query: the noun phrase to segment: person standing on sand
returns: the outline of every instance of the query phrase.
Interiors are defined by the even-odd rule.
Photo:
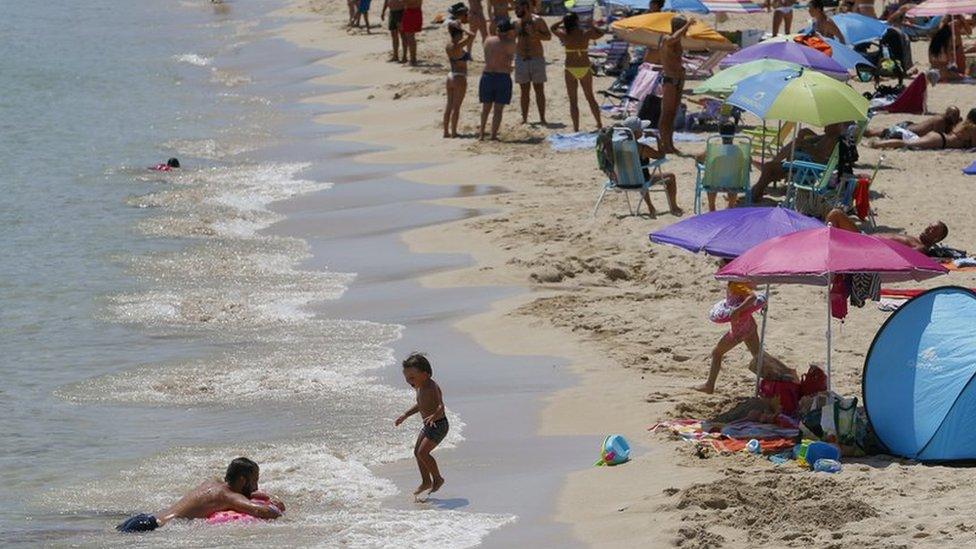
[[[660,65],[660,41],[656,46],[647,44],[643,61],[643,62],[655,65]],[[659,13],[663,11],[664,4],[664,0],[650,0],[649,5],[648,13]]]
[[[280,500],[258,491],[259,469],[258,465],[250,459],[240,457],[233,460],[227,468],[223,482],[215,481],[207,481],[202,483],[169,508],[155,515],[141,514],[130,518],[116,527],[118,531],[127,533],[152,531],[177,518],[188,519],[203,519],[221,511],[233,511],[263,519],[275,519],[281,516],[286,507]],[[254,500],[268,501],[265,505]]]
[[[444,485],[444,479],[440,472],[437,464],[431,453],[445,438],[449,430],[441,389],[432,378],[432,368],[426,357],[419,353],[412,353],[402,363],[404,377],[408,384],[416,390],[416,404],[395,420],[394,425],[399,426],[412,415],[420,413],[423,424],[415,445],[414,452],[422,480],[414,495],[419,498],[423,492],[435,493]]]
[[[824,37],[832,38],[843,44],[847,43],[842,33],[835,23],[827,16],[824,10],[824,0],[810,0],[808,7],[808,11],[812,19],[812,32],[817,33]]]
[[[455,21],[448,24],[449,39],[446,49],[447,56],[450,66],[450,71],[447,77],[446,84],[447,102],[443,118],[443,136],[456,138],[460,109],[467,90],[467,66],[471,58],[470,50],[476,35],[464,29],[460,21]]]
[[[422,30],[423,25],[422,0],[404,0],[404,9],[401,22],[401,29],[406,50],[409,54],[409,63],[414,67],[417,63],[416,56],[417,51],[416,34]]]
[[[489,33],[495,36],[498,32],[498,26],[504,21],[510,21],[510,11],[512,7],[511,0],[489,0],[488,10],[489,23]]]
[[[582,89],[598,128],[602,128],[600,109],[593,91],[593,73],[588,54],[589,42],[600,38],[605,32],[599,28],[594,26],[585,30],[581,27],[577,13],[569,13],[561,20],[551,26],[552,34],[558,37],[564,46],[566,55],[564,77],[568,95],[571,117],[575,133],[579,132],[580,118],[578,103],[578,88]],[[596,24],[602,24],[601,20]]]
[[[661,48],[662,74],[661,84],[662,88],[662,100],[660,116],[658,122],[660,151],[665,154],[674,153],[679,153],[673,143],[673,135],[675,119],[683,91],[685,80],[685,69],[683,65],[683,47],[681,41],[695,22],[694,17],[687,20],[681,16],[674,16],[671,21],[672,33],[663,39]]]
[[[392,55],[390,60],[394,62],[407,62],[407,52],[406,41],[402,34],[401,26],[404,7],[404,0],[384,0],[384,5],[381,14],[381,21],[384,20],[388,9],[390,16],[388,23],[388,30],[390,31],[392,43]],[[402,61],[399,54],[401,41],[403,45],[403,52]]]
[[[371,33],[369,18],[368,14],[372,0],[358,0],[357,9],[354,21],[354,26],[358,29],[361,25],[361,20],[365,25],[367,35]]]
[[[515,23],[516,41],[517,50],[514,65],[515,82],[520,85],[520,104],[523,124],[527,123],[531,87],[534,91],[541,124],[546,125],[545,111],[546,101],[545,97],[546,63],[542,41],[549,41],[552,35],[543,18],[531,12],[529,0],[520,0],[515,8],[517,19]]]
[[[777,37],[781,23],[784,28],[784,34],[790,35],[793,17],[793,7],[796,0],[773,0],[774,9],[772,21],[772,35]]]
[[[498,24],[497,35],[489,37],[484,44],[485,66],[479,84],[479,100],[482,104],[481,118],[479,139],[484,140],[487,122],[489,113],[492,113],[491,139],[496,141],[504,109],[511,101],[513,83],[511,77],[513,59],[516,52],[516,45],[514,39],[514,26],[507,20]]]
[[[482,0],[469,0],[469,27],[473,33],[481,36],[482,44],[488,38],[488,32],[487,21]]]

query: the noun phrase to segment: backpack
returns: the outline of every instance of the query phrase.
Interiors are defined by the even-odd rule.
[[[800,395],[801,397],[821,392],[827,390],[827,380],[826,375],[822,369],[815,365],[810,365],[808,372],[801,377],[800,388]]]
[[[612,181],[616,181],[614,161],[613,144],[614,126],[601,128],[597,134],[595,148],[598,168]]]

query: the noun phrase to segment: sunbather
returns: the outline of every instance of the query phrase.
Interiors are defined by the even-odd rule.
[[[808,12],[813,19],[812,24],[812,31],[828,38],[832,38],[842,43],[846,43],[845,39],[842,33],[835,23],[827,16],[824,10],[824,0],[810,0],[808,7]]]
[[[971,109],[967,115],[967,119],[957,124],[950,132],[933,131],[924,136],[912,141],[904,141],[900,139],[891,139],[874,141],[868,144],[873,148],[886,149],[906,148],[910,150],[970,149],[976,147],[976,109]]]
[[[923,253],[927,252],[934,246],[946,238],[948,234],[948,227],[943,221],[937,221],[927,226],[917,237],[898,233],[875,233],[874,236],[888,239],[905,245]],[[836,208],[827,213],[825,221],[838,228],[855,232],[860,232],[857,226],[843,210]]]
[[[864,134],[867,137],[879,137],[883,139],[899,139],[909,142],[913,141],[932,132],[949,133],[961,120],[961,115],[959,107],[949,106],[943,114],[929,117],[915,124],[909,121],[890,126],[882,130],[875,130],[867,129]]]
[[[660,151],[639,141],[643,137],[645,132],[650,125],[650,121],[642,120],[635,116],[631,116],[624,120],[620,125],[630,130],[638,141],[637,146],[642,160],[661,159],[664,155]],[[666,172],[660,174],[658,181],[663,181],[671,214],[678,216],[682,215],[683,211],[676,203],[676,176],[672,173]],[[648,194],[644,194],[644,199],[651,216],[656,215],[656,210],[653,205]],[[645,180],[650,178],[649,171],[645,166],[644,171]]]
[[[765,188],[771,183],[785,178],[788,173],[782,164],[793,154],[795,160],[803,160],[824,164],[829,159],[841,135],[843,124],[834,124],[824,127],[824,135],[818,135],[813,131],[806,128],[800,131],[795,141],[785,145],[781,148],[778,154],[764,164],[759,178],[752,191],[752,201],[757,202],[763,197]]]

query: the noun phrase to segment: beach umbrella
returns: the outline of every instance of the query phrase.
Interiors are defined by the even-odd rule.
[[[661,12],[638,15],[618,20],[612,23],[611,29],[619,38],[635,44],[658,47],[661,37],[671,34],[671,19],[677,14]],[[735,50],[736,46],[718,32],[698,21],[689,30],[682,40],[682,45],[686,48],[692,50],[707,50],[730,51]]]
[[[651,242],[674,246],[695,253],[700,253],[723,258],[735,258],[751,248],[770,239],[799,231],[824,226],[820,221],[785,208],[751,207],[741,207],[710,212],[686,219],[649,234]],[[763,307],[761,325],[759,354],[757,359],[755,391],[758,395],[764,356],[764,338],[768,313],[767,307]],[[767,283],[765,295],[769,296],[769,287]]]
[[[770,239],[750,249],[719,270],[715,277],[720,280],[745,280],[757,283],[773,284],[778,283],[828,286],[835,275],[862,273],[878,275],[882,282],[922,281],[948,272],[945,267],[921,253],[892,240],[841,229],[829,225]],[[831,362],[831,324],[830,295],[827,291],[827,374],[829,387]]]
[[[710,13],[757,13],[764,9],[753,1],[747,0],[701,0]]]
[[[761,59],[772,59],[790,62],[813,70],[830,74],[844,79],[848,77],[846,68],[821,52],[809,47],[790,41],[767,41],[750,46],[724,58],[719,65],[723,68]]]
[[[741,81],[749,77],[769,72],[788,69],[799,70],[800,66],[794,63],[773,59],[761,59],[739,64],[720,71],[701,83],[693,89],[692,93],[699,95],[709,95],[717,97],[725,97],[732,93],[734,87]]]
[[[821,127],[842,122],[866,120],[869,102],[848,85],[815,71],[786,69],[752,76],[739,82],[726,102],[751,113],[764,120],[774,120],[789,121]]]
[[[908,11],[907,15],[911,17],[924,17],[954,15],[967,15],[976,13],[976,0],[927,0]]]
[[[851,46],[843,44],[834,39],[820,36],[823,41],[831,46],[831,58],[846,69],[851,70],[857,70],[858,66],[865,66],[874,67],[874,64],[859,53],[854,50]],[[795,35],[780,35],[766,40],[766,42],[785,41],[793,40]]]
[[[888,24],[881,20],[855,13],[844,13],[835,15],[831,18],[843,35],[847,44],[855,45],[878,40],[887,32],[890,27]]]
[[[716,257],[727,258],[737,257],[751,248],[772,238],[812,228],[823,227],[823,222],[786,208],[754,207],[740,207],[705,213],[688,218],[651,233],[649,237],[652,242],[674,246],[695,253],[703,252]]]
[[[701,0],[666,0],[663,7],[663,11],[668,12],[684,12],[701,14],[705,14],[709,13],[709,9],[703,4]]]

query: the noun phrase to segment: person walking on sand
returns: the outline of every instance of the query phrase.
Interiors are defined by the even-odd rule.
[[[469,27],[471,31],[477,35],[480,35],[482,43],[488,38],[488,29],[485,11],[483,4],[483,0],[469,0]]]
[[[357,9],[354,21],[354,25],[357,29],[361,27],[361,22],[365,24],[366,33],[371,35],[371,31],[368,12],[371,4],[371,0],[358,0]]]
[[[457,138],[457,128],[461,105],[466,94],[467,88],[467,66],[471,58],[471,47],[476,35],[464,29],[459,20],[448,24],[449,40],[446,47],[446,52],[450,67],[446,82],[446,93],[447,101],[443,118],[443,137]]]
[[[406,49],[409,55],[409,62],[411,66],[417,66],[417,51],[416,34],[422,30],[423,25],[422,0],[404,0],[404,9],[401,21],[401,29]]]
[[[405,381],[416,390],[416,404],[395,420],[395,426],[401,425],[406,419],[419,412],[422,420],[422,427],[415,444],[414,453],[421,476],[421,483],[413,493],[419,499],[423,492],[433,493],[438,491],[444,483],[444,479],[439,470],[438,465],[431,453],[445,438],[449,430],[449,424],[446,415],[442,392],[438,385],[432,378],[432,368],[427,358],[422,353],[413,353],[403,361],[402,365]]]
[[[683,47],[681,41],[695,22],[694,18],[685,19],[681,16],[674,16],[671,21],[671,27],[672,33],[662,39],[661,55],[662,69],[662,99],[661,110],[658,123],[659,135],[659,148],[663,154],[680,153],[674,146],[673,137],[675,119],[683,91],[685,80],[685,69],[683,65]]]
[[[514,27],[510,21],[504,21],[498,25],[497,35],[489,37],[484,44],[485,66],[479,84],[479,100],[482,104],[479,139],[484,140],[489,112],[492,114],[491,133],[491,139],[496,141],[505,106],[509,104],[511,100],[513,86],[511,76],[513,59],[516,51],[516,45],[514,39]]]
[[[582,89],[598,128],[602,128],[600,109],[593,91],[593,74],[588,54],[589,42],[599,39],[605,32],[596,26],[584,30],[581,26],[577,13],[570,13],[551,26],[552,34],[558,37],[564,46],[566,55],[564,75],[569,101],[571,118],[575,132],[580,132],[580,116],[578,102],[578,88]],[[597,21],[597,25],[602,25],[603,21]]]
[[[546,105],[545,91],[546,73],[546,63],[542,41],[551,40],[550,30],[543,19],[531,11],[529,0],[519,0],[515,10],[518,19],[514,22],[516,35],[516,55],[514,65],[515,82],[520,85],[520,105],[523,124],[527,123],[530,100],[530,88],[534,91],[541,124],[546,125],[545,109]]]
[[[713,321],[728,321],[730,325],[729,331],[723,335],[711,352],[711,362],[707,381],[694,389],[709,394],[713,393],[724,355],[740,344],[744,342],[754,359],[759,355],[760,345],[757,325],[753,317],[753,313],[760,302],[754,284],[746,282],[728,282],[726,300],[715,305],[710,315]],[[723,260],[723,264],[727,264],[729,260]]]
[[[115,527],[118,531],[127,533],[152,531],[175,519],[203,519],[221,511],[233,511],[263,519],[278,519],[285,510],[284,503],[258,490],[259,466],[249,458],[239,457],[230,462],[222,482],[214,480],[203,482],[167,509],[154,515],[140,514],[132,517]]]
[[[390,60],[394,62],[407,62],[407,51],[406,42],[402,35],[401,25],[404,8],[404,0],[385,0],[381,14],[381,21],[384,21],[387,11],[389,10],[388,30],[390,31],[392,43],[392,55]],[[401,42],[403,46],[403,54],[401,59],[399,52],[401,48]]]

